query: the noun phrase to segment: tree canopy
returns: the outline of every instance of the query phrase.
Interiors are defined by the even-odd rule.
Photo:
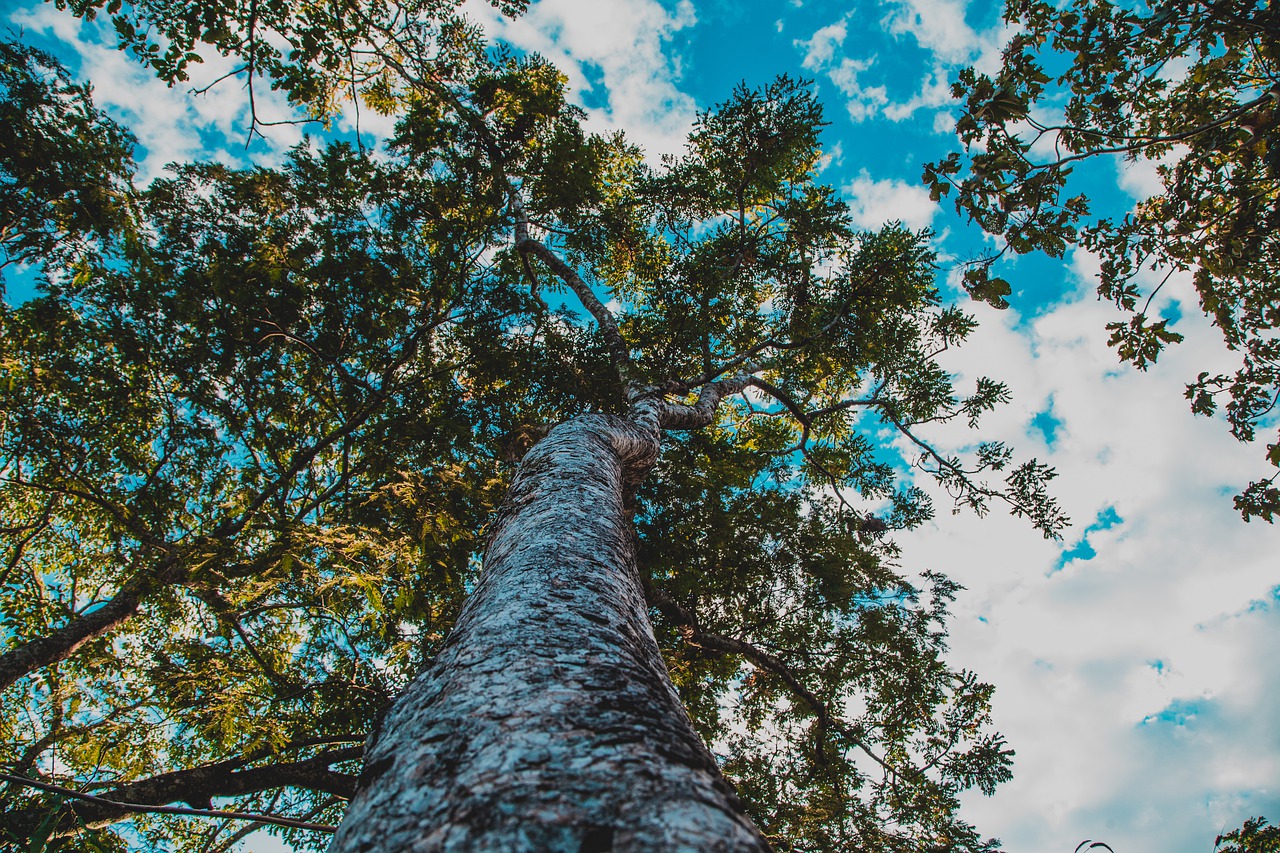
[[[683,701],[764,833],[779,850],[996,850],[958,811],[958,794],[1008,779],[1011,751],[990,725],[991,685],[945,660],[947,608],[958,587],[939,573],[909,583],[890,535],[928,521],[934,508],[882,436],[889,433],[963,506],[981,513],[1000,502],[1052,537],[1067,521],[1045,489],[1054,472],[995,441],[976,441],[968,458],[938,454],[927,441],[931,423],[978,420],[1009,395],[995,378],[958,390],[938,358],[973,332],[974,318],[940,298],[928,232],[856,230],[839,195],[819,181],[821,109],[805,84],[784,78],[758,90],[744,87],[698,118],[683,155],[652,166],[625,137],[588,134],[557,70],[541,58],[490,46],[450,3],[66,3],[78,15],[110,15],[124,47],[171,83],[204,54],[233,55],[247,81],[278,87],[314,118],[329,118],[344,98],[399,118],[386,151],[308,139],[277,169],[182,163],[145,188],[132,186],[131,140],[49,56],[6,43],[0,107],[20,130],[0,151],[4,263],[43,260],[38,297],[0,312],[0,486],[4,808],[9,832],[32,849],[225,849],[260,824],[228,822],[228,810],[278,821],[292,844],[319,849],[352,793],[366,735],[399,689],[439,651],[476,576],[487,525],[523,453],[555,423],[584,412],[622,412],[637,392],[696,406],[729,377],[745,392],[720,403],[711,426],[669,434],[658,467],[635,494],[636,532],[654,628]],[[1013,127],[1049,81],[1017,57],[1039,43],[1032,29],[1007,54],[1010,96],[969,75],[971,137],[990,140],[962,180],[958,157],[934,169],[938,194],[951,187],[985,227],[1007,235],[1011,248],[1062,252],[1071,239],[1125,255],[1141,239],[1169,263],[1199,264],[1139,213],[1117,225],[1076,232],[1084,202],[1055,204],[1072,155],[1108,147],[1082,131],[1056,166],[1017,165],[1028,151]],[[1200,379],[1203,392],[1227,388],[1239,433],[1265,416],[1254,391],[1275,383],[1270,316],[1252,272],[1205,278],[1247,359],[1243,375]],[[1108,286],[1137,322],[1115,330],[1140,366],[1174,333],[1146,320],[1128,281],[1142,263],[1116,261]],[[1156,156],[1180,129],[1123,129]],[[984,262],[969,280],[976,297],[1001,300]],[[1272,251],[1269,233],[1258,232],[1249,259]],[[1048,32],[1059,19],[1028,3]],[[204,816],[157,813],[173,803]]]
[[[987,441],[968,460],[935,453],[921,431],[939,420],[976,420],[1008,395],[988,378],[961,395],[936,359],[974,329],[973,319],[940,301],[927,232],[854,230],[844,202],[818,182],[820,109],[805,85],[784,78],[700,115],[684,155],[654,168],[623,137],[586,134],[553,66],[486,45],[477,32],[446,16],[413,31],[442,41],[375,53],[398,85],[364,77],[366,102],[401,114],[388,150],[374,153],[338,142],[301,144],[278,169],[179,164],[144,189],[129,186],[128,140],[48,58],[17,45],[6,48],[6,99],[71,105],[28,112],[36,138],[57,138],[68,119],[113,130],[49,152],[55,174],[90,176],[121,221],[49,214],[82,199],[4,151],[12,190],[41,214],[15,220],[13,247],[46,238],[68,248],[45,259],[38,297],[0,313],[4,555],[4,773],[8,832],[49,849],[223,849],[242,834],[222,822],[136,810],[176,803],[331,826],[351,793],[365,736],[400,687],[438,651],[475,577],[486,525],[522,453],[552,424],[578,413],[623,411],[636,391],[694,403],[731,375],[751,391],[721,404],[711,427],[675,434],[636,498],[636,528],[653,619],[677,688],[762,829],[779,849],[993,849],[957,812],[959,792],[1008,779],[1009,749],[989,725],[990,685],[945,661],[947,607],[957,587],[940,574],[909,584],[885,533],[922,524],[933,507],[873,433],[887,428],[919,450],[919,464],[978,513],[1000,500],[1052,536],[1066,521],[1044,488],[1053,471]],[[329,103],[297,68],[333,70],[304,50],[260,60],[252,8],[211,6],[239,21],[239,42],[214,23],[169,35],[237,53],[322,115]],[[271,26],[304,42],[317,24],[293,9]],[[300,826],[283,829],[297,845],[323,846],[326,836]],[[109,10],[175,25],[159,6]],[[187,55],[154,60],[160,74],[177,75]],[[127,45],[146,28],[117,26]]]
[[[1280,849],[1280,828],[1269,826],[1267,820],[1260,818],[1246,819],[1242,827],[1219,835],[1215,842],[1215,850],[1219,853],[1266,853]]]
[[[1280,246],[1277,240],[1280,187],[1280,71],[1276,45],[1280,19],[1275,4],[1246,0],[1152,1],[1137,5],[1103,0],[1078,0],[1064,6],[1039,0],[1012,0],[1006,5],[1005,22],[1017,27],[996,74],[965,70],[952,89],[964,108],[956,129],[965,148],[924,169],[935,199],[953,194],[956,209],[1005,241],[998,253],[975,261],[965,274],[966,286],[976,298],[1004,306],[1011,286],[990,272],[1001,254],[1043,251],[1055,257],[1078,245],[1102,258],[1098,295],[1115,303],[1123,317],[1107,326],[1119,357],[1143,370],[1181,337],[1152,305],[1157,292],[1176,274],[1189,273],[1200,306],[1240,360],[1235,372],[1204,371],[1185,387],[1193,413],[1210,416],[1221,406],[1234,437],[1246,442],[1271,424],[1280,390]],[[1106,156],[1156,164],[1162,190],[1131,209],[1094,217],[1096,205],[1070,178],[1076,168]],[[1243,518],[1273,519],[1280,506],[1274,475],[1251,483],[1234,501]],[[1280,468],[1279,442],[1267,445],[1267,463]],[[1153,286],[1143,283],[1147,272],[1164,277]]]

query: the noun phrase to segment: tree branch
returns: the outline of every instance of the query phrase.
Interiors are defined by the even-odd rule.
[[[615,318],[576,271],[547,246],[529,235],[528,217],[514,192],[511,197],[511,206],[516,218],[515,229],[515,248],[523,259],[531,253],[548,265],[551,269],[575,294],[584,307],[596,321],[605,339],[612,362],[623,382],[629,378],[630,366],[629,351],[621,335]],[[529,273],[532,279],[533,274],[530,268]]]
[[[632,418],[638,423],[661,430],[689,430],[702,428],[710,424],[720,403],[724,397],[741,392],[752,380],[749,370],[729,379],[703,384],[700,389],[698,399],[694,404],[674,403],[662,399],[668,388],[633,389],[630,393],[632,405]]]
[[[0,773],[0,777],[13,783],[42,790],[95,806],[117,808],[126,813],[152,813],[252,821],[257,824],[267,824],[325,832],[336,832],[336,827],[318,824],[272,815],[218,810],[163,806],[145,806],[117,802],[96,796],[84,794],[64,787]],[[10,824],[8,831],[19,837],[24,833],[22,817],[19,813],[16,824]]]
[[[118,786],[102,795],[91,795],[46,782],[0,773],[0,777],[10,782],[47,791],[79,801],[70,807],[76,820],[66,828],[104,826],[140,812],[250,820],[318,831],[334,831],[331,827],[272,816],[215,810],[210,808],[188,808],[164,805],[173,802],[185,802],[194,806],[211,805],[212,798],[238,796],[280,787],[300,787],[348,798],[354,793],[356,776],[329,771],[330,764],[361,758],[364,749],[363,745],[328,751],[301,761],[237,770],[245,759],[234,759],[206,766],[172,772]],[[10,811],[6,817],[9,829],[20,837],[31,833],[48,812],[45,808]]]
[[[1241,105],[1214,121],[1179,132],[1160,136],[1129,136],[1082,128],[1069,128],[1083,135],[1087,134],[1112,139],[1126,140],[1125,144],[1082,151],[1048,163],[1036,164],[1023,157],[1032,172],[1059,168],[1069,163],[1089,158],[1095,155],[1135,152],[1151,146],[1181,142],[1221,126],[1272,100],[1280,98],[1280,92],[1273,88],[1256,99]]]
[[[898,771],[867,746],[852,728],[831,714],[825,702],[805,686],[782,660],[745,641],[704,631],[693,612],[682,605],[666,591],[646,582],[645,586],[646,598],[667,618],[681,627],[683,639],[691,646],[721,653],[741,655],[758,668],[772,673],[780,678],[793,694],[802,700],[812,711],[822,731],[832,731],[867,755],[887,772],[896,776]],[[821,759],[821,736],[818,740],[818,754]]]
[[[176,558],[170,557],[156,570],[143,570],[136,573],[102,606],[69,622],[48,634],[29,641],[7,651],[0,656],[0,691],[6,688],[25,675],[66,659],[85,643],[105,633],[134,615],[143,599],[157,583],[164,583],[176,565]]]
[[[85,643],[106,633],[135,615],[143,600],[157,588],[181,582],[186,575],[180,566],[189,553],[171,553],[156,569],[138,571],[124,583],[112,598],[92,612],[77,617],[61,627],[0,654],[0,690],[7,688],[23,676],[68,658]],[[449,319],[445,317],[423,323],[407,340],[397,358],[390,363],[381,378],[383,387],[375,390],[367,404],[342,425],[295,455],[289,466],[259,492],[238,517],[228,517],[214,527],[208,539],[221,541],[239,533],[270,498],[281,491],[309,466],[320,453],[337,442],[345,440],[377,413],[392,392],[387,387],[397,369],[409,361],[425,335]],[[66,489],[52,489],[46,486],[18,481],[20,485],[53,493],[69,494],[105,507],[142,542],[167,551],[175,546],[139,531],[138,525],[131,523],[132,515],[96,498],[92,493]]]

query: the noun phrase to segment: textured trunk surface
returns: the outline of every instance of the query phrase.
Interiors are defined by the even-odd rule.
[[[637,574],[630,518],[624,505],[629,483],[651,465],[658,444],[627,420],[584,415],[556,428],[525,457],[489,543],[482,577],[441,654],[395,703],[371,740],[358,790],[330,851],[356,851],[763,851],[769,848],[747,818],[696,733],[672,687],[652,633]]]

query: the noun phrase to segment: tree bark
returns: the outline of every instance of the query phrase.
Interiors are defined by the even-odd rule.
[[[692,726],[668,676],[653,635],[637,571],[628,497],[657,455],[657,432],[621,418],[586,414],[558,426],[524,458],[489,541],[483,573],[450,638],[432,666],[409,686],[371,737],[356,795],[331,847],[331,853],[425,851],[767,851],[769,846],[751,823]]]

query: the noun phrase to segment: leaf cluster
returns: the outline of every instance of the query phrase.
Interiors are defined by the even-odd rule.
[[[1268,821],[1260,817],[1247,818],[1241,827],[1220,835],[1215,840],[1215,850],[1219,853],[1269,853],[1280,849],[1280,827],[1268,826]]]
[[[132,135],[94,108],[89,86],[75,83],[51,56],[10,39],[0,39],[0,123],[7,129],[0,143],[0,271],[13,264],[31,265],[56,255],[65,261],[98,251],[103,243],[127,234],[131,221]]]
[[[1041,251],[1058,258],[1071,246],[1081,246],[1102,258],[1099,293],[1129,317],[1107,324],[1119,358],[1143,370],[1182,335],[1152,312],[1154,296],[1174,274],[1189,273],[1200,307],[1220,331],[1227,348],[1239,354],[1239,367],[1232,373],[1204,373],[1186,388],[1194,413],[1209,415],[1222,406],[1232,434],[1246,442],[1268,422],[1280,393],[1280,245],[1277,241],[1280,192],[1280,59],[1276,47],[1280,24],[1275,5],[1239,0],[1131,4],[1100,0],[1081,0],[1063,5],[1034,0],[1009,0],[1004,19],[1019,30],[1006,47],[1000,69],[993,76],[966,68],[952,88],[964,108],[956,128],[965,149],[926,167],[923,175],[935,200],[953,193],[956,209],[1006,241],[999,255],[974,260],[964,278],[973,297],[1004,307],[1010,287],[989,273],[1000,254]],[[1094,201],[1074,188],[1073,171],[1103,157],[1156,163],[1162,190],[1119,217],[1091,218]],[[1273,477],[1252,484],[1235,500],[1243,518],[1271,517],[1278,509]],[[1158,286],[1144,289],[1140,276],[1152,270],[1166,275]]]

